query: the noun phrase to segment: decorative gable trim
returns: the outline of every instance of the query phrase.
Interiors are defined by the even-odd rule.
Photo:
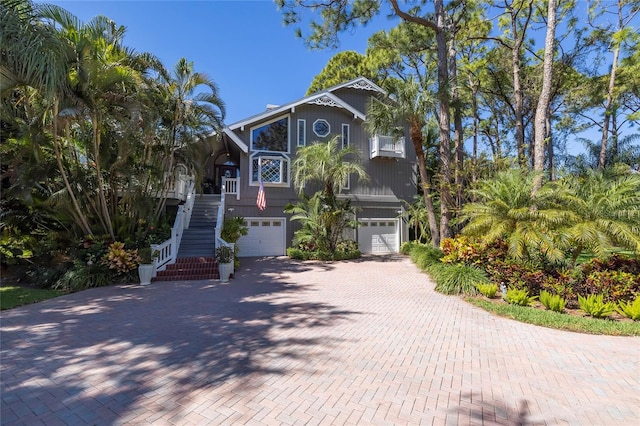
[[[359,77],[349,81],[332,87],[326,90],[328,92],[333,92],[340,89],[345,88],[351,88],[360,90],[364,90],[378,92],[382,94],[387,95],[386,91],[368,79],[364,77]]]

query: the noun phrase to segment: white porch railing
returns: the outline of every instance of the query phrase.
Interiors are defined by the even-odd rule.
[[[232,178],[222,177],[222,189],[221,193],[231,195],[235,195],[237,200],[241,199],[240,198],[240,177]]]
[[[376,135],[370,139],[370,158],[381,157],[402,158],[406,158],[405,153],[405,138],[403,137],[397,139],[391,136]]]
[[[221,238],[221,233],[224,222],[224,217],[226,208],[225,203],[226,194],[229,193],[227,190],[225,185],[226,181],[231,180],[228,178],[223,178],[223,184],[221,190],[221,199],[218,211],[216,223],[215,234],[216,241],[215,242],[216,247],[225,246],[231,247],[235,251],[235,243],[230,243],[226,241]],[[232,273],[236,272],[235,271],[235,267],[232,267]]]
[[[152,244],[151,249],[158,252],[158,256],[154,262],[155,268],[155,272],[164,270],[168,265],[176,262],[178,249],[182,238],[183,230],[189,227],[196,192],[194,182],[191,180],[187,188],[185,197],[186,201],[185,204],[179,206],[171,233],[171,237],[162,243],[158,244]]]

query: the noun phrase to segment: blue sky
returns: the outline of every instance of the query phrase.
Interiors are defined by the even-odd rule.
[[[226,123],[230,124],[263,111],[267,104],[283,104],[302,97],[316,74],[320,72],[330,58],[340,51],[349,49],[365,53],[368,37],[378,30],[394,27],[394,22],[381,15],[369,26],[340,36],[341,44],[338,50],[309,50],[295,34],[293,27],[284,27],[281,14],[271,0],[240,0],[164,1],[154,0],[94,1],[90,0],[66,1],[43,1],[61,6],[85,22],[98,15],[104,15],[127,28],[124,44],[137,50],[149,52],[159,57],[166,67],[171,69],[182,56],[194,62],[196,71],[207,73],[218,85],[227,109]]]

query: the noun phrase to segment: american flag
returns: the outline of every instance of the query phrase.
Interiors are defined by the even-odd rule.
[[[262,180],[260,180],[260,184],[258,192],[256,204],[258,208],[258,209],[262,211],[266,209],[266,198]]]

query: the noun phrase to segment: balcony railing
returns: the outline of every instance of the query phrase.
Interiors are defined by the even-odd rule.
[[[166,197],[170,199],[176,199],[182,201],[186,201],[189,191],[188,191],[190,183],[194,182],[193,181],[193,176],[179,174],[176,179],[171,179],[171,180],[167,189],[167,193]]]
[[[395,138],[391,136],[376,135],[370,139],[370,158],[406,158],[405,143],[405,137]]]

